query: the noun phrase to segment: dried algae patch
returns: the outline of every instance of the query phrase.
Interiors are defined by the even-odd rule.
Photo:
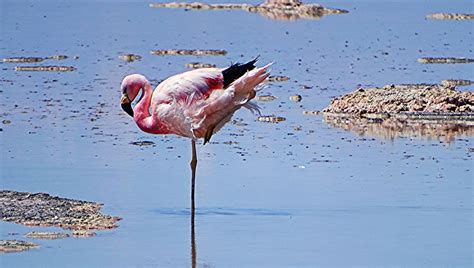
[[[66,233],[56,232],[31,232],[27,234],[26,235],[27,238],[40,239],[55,239],[66,238],[70,236]]]
[[[348,10],[325,8],[318,4],[304,4],[298,0],[271,0],[259,5],[254,5],[241,3],[209,4],[197,2],[189,3],[183,2],[153,3],[148,6],[154,8],[177,8],[195,10],[242,10],[254,13],[258,13],[271,19],[280,20],[312,19],[318,19],[327,14],[339,14],[348,13]]]
[[[165,49],[163,50],[153,50],[152,49],[151,54],[159,56],[176,55],[192,55],[196,56],[209,55],[226,55],[227,51],[226,50],[210,49],[200,50],[202,49]]]
[[[473,20],[474,18],[474,14],[470,14],[452,13],[436,13],[428,15],[427,16],[428,19],[445,20]]]
[[[32,249],[36,249],[40,247],[37,244],[30,242],[19,240],[0,240],[0,253],[5,253],[18,252]]]
[[[0,220],[13,222],[30,226],[55,226],[64,228],[77,230],[84,229],[92,229],[96,230],[116,228],[116,222],[121,218],[101,214],[100,211],[102,204],[52,196],[45,193],[31,193],[2,190],[0,193]]]

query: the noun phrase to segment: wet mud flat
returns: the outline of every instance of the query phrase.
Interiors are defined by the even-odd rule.
[[[148,5],[152,8],[177,8],[191,10],[241,10],[254,13],[258,13],[266,17],[277,20],[315,19],[321,18],[322,16],[330,14],[341,14],[348,13],[348,10],[338,9],[326,8],[318,4],[305,4],[298,0],[270,0],[259,5],[255,5],[240,3],[212,4],[197,2],[190,3],[182,2],[154,3]]]
[[[91,202],[57,197],[44,193],[32,193],[3,190],[0,193],[0,220],[22,224],[29,226],[53,226],[60,227],[64,229],[81,230],[100,230],[116,228],[116,223],[120,218],[102,214],[100,212],[102,204]]]

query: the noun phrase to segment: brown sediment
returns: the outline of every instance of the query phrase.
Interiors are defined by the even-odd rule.
[[[44,57],[19,57],[3,58],[3,62],[16,63],[27,63],[42,62],[42,61],[51,59],[54,60],[63,60],[68,58],[68,56],[64,55],[52,55],[54,56]]]
[[[278,98],[274,97],[276,96],[268,95],[260,95],[262,96],[257,96],[256,99],[258,101],[272,101]]]
[[[268,79],[269,82],[277,82],[288,81],[289,79],[289,77],[285,76],[269,76]]]
[[[166,49],[164,50],[152,50],[151,53],[152,54],[160,56],[171,55],[193,55],[197,56],[204,55],[226,55],[228,51],[224,50],[208,49],[204,50],[198,49]]]
[[[91,237],[96,235],[96,233],[92,231],[88,230],[73,230],[72,234],[74,237],[83,238]]]
[[[448,80],[443,80],[441,83],[441,85],[448,87],[451,86],[468,86],[474,84],[474,81],[470,80],[458,79],[446,79]]]
[[[380,88],[359,89],[341,97],[334,98],[329,106],[322,111],[326,113],[355,115],[361,117],[377,117],[384,118],[396,116],[400,117],[421,118],[455,119],[464,118],[471,120],[474,114],[474,92],[461,92],[450,86],[418,84],[407,84],[405,85],[391,85]]]
[[[446,20],[473,20],[474,18],[474,14],[470,14],[452,13],[436,13],[427,15],[428,20],[429,19]]]
[[[66,238],[70,236],[66,233],[56,232],[31,232],[27,234],[26,235],[27,238],[40,239],[55,239]]]
[[[102,204],[91,202],[56,197],[45,193],[35,193],[21,192],[2,190],[0,193],[0,220],[13,222],[30,226],[54,226],[66,229],[96,229],[98,230],[116,228],[116,223],[120,218],[102,214],[98,211],[102,208]]]
[[[286,120],[286,118],[278,116],[270,115],[272,116],[261,116],[257,117],[257,121],[261,122],[278,123]]]
[[[176,8],[200,10],[242,10],[254,13],[258,13],[269,18],[279,20],[313,19],[317,19],[328,14],[337,14],[348,13],[348,10],[325,8],[318,4],[304,4],[298,0],[269,0],[262,4],[258,5],[254,5],[239,3],[217,4],[209,4],[197,2],[189,3],[179,2],[161,3],[153,3],[148,6],[155,8]]]
[[[15,69],[15,71],[43,71],[62,72],[67,72],[76,70],[76,68],[71,66],[16,66]]]
[[[36,249],[40,247],[37,244],[30,242],[19,240],[0,240],[0,253],[5,253],[18,252],[32,249]]]
[[[292,95],[294,96],[290,96],[289,99],[294,102],[300,102],[302,100],[302,96],[300,95]]]
[[[138,55],[132,54],[122,54],[124,55],[119,55],[119,59],[124,60],[122,61],[132,62],[137,60],[141,60],[142,57]]]
[[[196,69],[201,68],[214,68],[217,66],[214,64],[210,64],[202,63],[192,62],[194,63],[189,63],[185,64],[185,67],[188,68]]]
[[[474,59],[466,58],[443,57],[437,57],[439,58],[433,57],[423,57],[425,58],[420,58],[419,57],[418,62],[425,64],[463,64],[470,63],[474,62]]]
[[[474,136],[474,121],[468,121],[424,120],[401,119],[395,118],[379,119],[375,119],[355,117],[348,117],[336,116],[329,114],[324,114],[324,122],[334,127],[350,131],[362,136],[369,136],[384,139],[388,139],[392,140],[396,138],[408,137],[412,137],[443,140],[448,143],[454,141],[455,137],[466,136]]]

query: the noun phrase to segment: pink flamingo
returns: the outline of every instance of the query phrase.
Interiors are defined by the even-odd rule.
[[[214,68],[202,68],[178,74],[168,78],[159,84],[154,91],[148,80],[143,75],[133,74],[125,77],[121,85],[122,92],[121,103],[123,110],[131,116],[142,131],[153,134],[174,134],[185,137],[190,138],[192,142],[192,159],[190,164],[192,171],[192,184],[191,189],[192,211],[194,215],[195,201],[194,203],[195,173],[197,164],[196,147],[196,140],[204,137],[204,145],[210,140],[211,136],[225,125],[236,111],[242,107],[248,108],[249,110],[259,112],[258,106],[249,101],[256,96],[255,88],[263,82],[269,75],[268,68],[271,64],[255,69],[257,58],[245,64],[234,64],[227,68],[220,69]],[[140,92],[144,92],[133,110],[131,104]]]

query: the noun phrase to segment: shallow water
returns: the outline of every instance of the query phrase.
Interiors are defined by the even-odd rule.
[[[290,76],[289,82],[273,82],[259,94],[277,96],[275,101],[259,102],[264,115],[284,116],[286,121],[276,124],[260,122],[249,111],[239,111],[234,118],[238,123],[228,125],[206,146],[198,146],[197,205],[195,226],[197,262],[199,266],[221,267],[338,266],[471,267],[473,263],[473,189],[472,136],[458,136],[449,143],[443,139],[404,137],[392,139],[364,136],[326,124],[320,116],[303,115],[303,111],[323,109],[333,96],[342,95],[360,86],[380,86],[393,83],[438,83],[446,79],[473,79],[473,65],[424,65],[417,62],[420,57],[473,57],[473,27],[471,21],[436,21],[424,19],[427,14],[438,12],[473,13],[472,1],[321,1],[325,6],[350,10],[349,14],[325,16],[319,20],[277,21],[242,11],[194,11],[148,8],[149,1],[120,2],[1,1],[0,6],[0,57],[69,55],[67,60],[40,63],[47,65],[58,64],[77,67],[76,71],[64,73],[44,72],[14,72],[16,64],[0,62],[0,121],[10,120],[0,125],[1,188],[20,191],[45,192],[55,195],[104,203],[104,212],[123,218],[117,229],[98,232],[96,237],[84,239],[39,240],[40,250],[0,256],[1,267],[40,266],[111,266],[174,267],[191,265],[191,231],[189,211],[190,171],[190,141],[172,136],[153,136],[140,132],[119,106],[121,78],[128,73],[141,73],[156,83],[169,75],[186,70],[184,64],[192,62],[214,63],[221,66],[259,56],[261,64],[274,61],[273,74]],[[150,54],[151,50],[173,48],[227,49],[227,56],[178,56],[160,57]],[[58,230],[54,228],[34,228],[0,222],[0,239],[14,239],[33,230]],[[126,63],[118,57],[129,53],[141,55],[142,60]],[[154,141],[152,146],[135,146],[130,142]],[[296,93],[303,97],[297,104],[288,99]]]

